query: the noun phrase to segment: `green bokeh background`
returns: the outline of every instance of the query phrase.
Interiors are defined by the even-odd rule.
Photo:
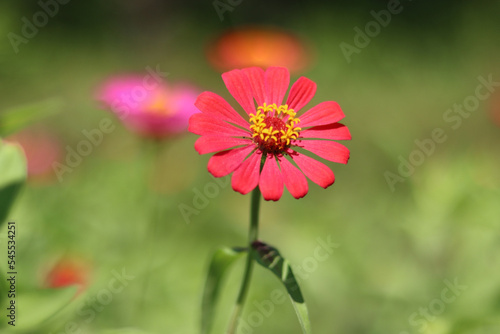
[[[279,202],[262,203],[260,237],[280,249],[281,253],[307,274],[299,276],[309,309],[314,333],[377,334],[491,334],[500,332],[500,205],[500,127],[491,120],[496,91],[454,129],[442,118],[446,111],[475,93],[479,76],[500,81],[499,2],[402,1],[403,11],[348,63],[339,46],[342,42],[353,44],[354,27],[362,28],[373,19],[369,11],[386,9],[386,1],[334,2],[243,1],[220,20],[211,1],[73,1],[60,6],[58,14],[15,54],[7,36],[10,31],[20,35],[23,17],[31,18],[40,8],[36,2],[5,1],[0,6],[0,74],[1,110],[54,97],[64,100],[62,112],[39,123],[59,137],[63,147],[75,147],[84,138],[82,131],[96,128],[102,118],[112,118],[116,128],[61,182],[28,182],[9,217],[18,223],[18,294],[29,295],[42,284],[44,273],[57,256],[76,254],[92,263],[92,281],[85,291],[35,333],[64,333],[66,324],[74,322],[79,333],[197,333],[199,325],[201,293],[210,254],[219,245],[244,245],[246,241],[250,197],[233,192],[225,179],[217,186],[218,194],[208,200],[208,205],[185,221],[178,205],[193,205],[195,192],[215,183],[205,168],[209,157],[197,155],[193,147],[196,136],[189,134],[166,142],[157,150],[126,131],[117,118],[98,108],[93,98],[96,86],[111,74],[137,72],[159,65],[171,81],[191,81],[204,90],[212,90],[232,101],[217,71],[211,68],[203,53],[211,40],[225,29],[254,23],[282,27],[302,37],[314,51],[315,61],[307,70],[292,77],[305,75],[319,85],[313,103],[335,99],[342,107],[354,140],[346,143],[352,152],[348,166],[328,163],[336,175],[336,183],[326,191],[311,183],[308,196],[296,201],[287,192]],[[418,148],[414,141],[428,139],[435,128],[442,128],[446,137],[414,172],[391,190],[383,173],[397,173],[401,157],[406,159]],[[92,307],[86,304],[108,286],[114,272],[123,269],[135,278],[88,322],[78,311]],[[300,333],[300,327],[290,304],[279,304],[252,333]],[[280,285],[276,278],[257,267],[244,317],[247,321]],[[227,278],[213,333],[224,333],[244,266],[241,260]],[[456,280],[467,287],[453,302],[439,304],[445,284]],[[339,246],[323,261],[313,260],[320,239],[330,239]],[[21,303],[18,315],[19,324],[37,315],[24,312]],[[43,310],[46,304],[27,301],[24,308]],[[420,313],[425,307],[432,310],[427,318]],[[151,232],[150,222],[158,218],[157,227]],[[6,229],[2,229],[0,239],[5,246]]]

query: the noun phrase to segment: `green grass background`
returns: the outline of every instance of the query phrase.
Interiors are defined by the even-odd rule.
[[[130,16],[105,16],[95,8],[79,13],[71,3],[60,9],[75,12],[77,28],[65,24],[68,17],[55,18],[15,54],[5,37],[0,47],[0,110],[54,96],[64,99],[64,111],[40,124],[61,138],[62,145],[74,148],[83,137],[81,130],[95,128],[101,119],[111,117],[116,127],[72,173],[64,174],[64,181],[41,184],[28,182],[9,217],[18,223],[18,293],[28,295],[41,286],[41,274],[56,255],[76,253],[93,263],[92,281],[86,291],[34,333],[64,333],[67,322],[75,322],[80,333],[197,333],[199,325],[201,293],[210,254],[216,247],[246,244],[250,196],[242,196],[226,186],[187,224],[180,213],[179,204],[192,205],[194,191],[214,182],[205,168],[209,157],[197,155],[193,147],[196,136],[189,134],[164,142],[155,161],[148,145],[123,129],[118,119],[98,108],[93,98],[94,90],[108,75],[124,72],[142,72],[146,66],[160,65],[172,81],[192,81],[204,90],[214,91],[234,102],[225,89],[219,73],[210,68],[203,52],[212,37],[228,26],[253,23],[275,24],[289,29],[308,41],[316,57],[309,69],[293,76],[305,75],[319,86],[312,104],[331,99],[341,104],[354,140],[346,143],[352,154],[347,166],[328,163],[338,179],[327,191],[311,183],[309,195],[297,202],[287,192],[279,202],[262,202],[260,239],[276,246],[292,263],[303,266],[319,245],[317,239],[329,237],[340,246],[300,282],[308,305],[314,333],[377,334],[425,333],[430,334],[488,334],[500,331],[500,237],[500,176],[500,128],[490,120],[491,99],[484,101],[455,131],[442,118],[446,110],[475,92],[478,75],[500,81],[498,3],[482,7],[461,3],[432,14],[433,20],[413,13],[424,11],[416,1],[407,7],[348,64],[339,49],[340,42],[352,43],[355,26],[363,27],[371,19],[368,11],[385,9],[384,1],[360,9],[309,5],[302,11],[265,12],[259,21],[245,11],[254,9],[251,2],[244,2],[220,22],[210,2],[203,2],[192,16],[187,10],[150,24]],[[448,138],[392,192],[385,179],[385,171],[397,172],[399,155],[406,159],[416,147],[414,141],[428,138],[433,129],[442,127]],[[100,292],[122,267],[136,278],[87,324],[77,311]],[[456,280],[468,288],[423,327],[410,324],[409,317],[440,297],[446,281]],[[301,333],[290,303],[282,303],[252,333]],[[213,333],[224,333],[243,269],[243,260],[228,275]],[[271,291],[281,288],[277,279],[259,267],[254,274],[244,319],[257,309],[254,303],[269,299]],[[25,7],[4,3],[0,35],[20,31],[20,17],[31,15],[36,7]],[[19,305],[19,323],[37,316],[23,312],[23,305]],[[32,301],[29,309],[43,310],[46,305]],[[152,234],[150,226],[155,208],[158,222]]]

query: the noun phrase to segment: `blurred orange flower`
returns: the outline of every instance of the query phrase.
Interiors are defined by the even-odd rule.
[[[490,116],[494,123],[498,126],[500,126],[500,93],[498,92],[497,92],[492,95],[490,103]]]
[[[274,28],[254,27],[246,27],[228,31],[217,38],[214,42],[210,44],[207,50],[207,56],[210,63],[217,69],[223,71],[239,68],[257,66],[265,69],[271,66],[280,66],[285,67],[294,72],[304,69],[310,62],[311,56],[303,42],[297,37],[291,33]]]

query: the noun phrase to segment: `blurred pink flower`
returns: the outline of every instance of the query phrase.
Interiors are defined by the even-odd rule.
[[[52,164],[60,159],[62,155],[61,145],[57,137],[46,130],[40,129],[26,129],[7,138],[8,141],[19,143],[23,149],[27,160],[27,171],[29,179],[39,181],[46,181],[54,176]]]
[[[151,75],[145,76],[124,76],[111,78],[102,85],[97,94],[97,99],[108,109],[115,113],[131,131],[143,136],[157,139],[181,133],[187,130],[189,117],[197,111],[194,104],[199,91],[191,85],[185,84],[170,85],[156,77]]]
[[[305,44],[297,37],[291,33],[280,29],[265,27],[256,27],[250,26],[227,31],[210,44],[207,50],[207,56],[210,63],[217,69],[224,71],[239,68],[256,66],[265,69],[272,66],[280,66],[288,68],[292,72],[303,70],[311,61],[311,54]]]

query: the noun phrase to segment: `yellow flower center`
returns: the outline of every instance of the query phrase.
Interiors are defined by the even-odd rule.
[[[281,153],[290,146],[292,140],[297,139],[301,128],[296,126],[300,121],[300,118],[295,118],[296,114],[293,109],[288,109],[288,105],[282,105],[278,107],[276,104],[267,105],[266,103],[258,107],[256,115],[250,113],[250,128],[253,132],[252,136],[254,141],[259,147],[263,151],[267,153]]]

